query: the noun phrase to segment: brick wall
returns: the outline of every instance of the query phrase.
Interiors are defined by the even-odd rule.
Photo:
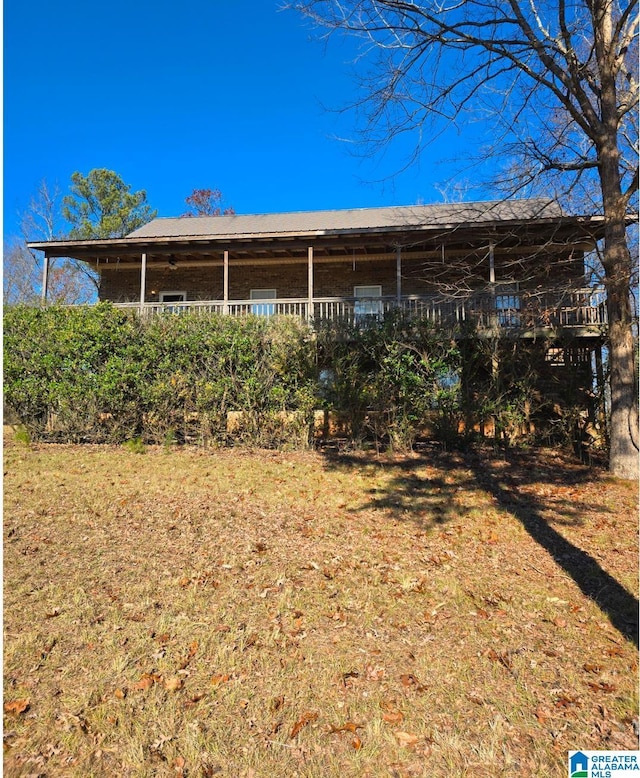
[[[351,263],[314,264],[314,297],[353,297],[355,286],[381,285],[383,296],[394,296],[396,292],[396,263],[395,259],[387,261],[373,261],[357,260]],[[307,284],[307,263],[289,265],[249,266],[231,266],[229,273],[229,300],[249,300],[251,289],[276,289],[278,298],[306,298],[308,293]],[[218,266],[172,270],[168,268],[147,268],[146,291],[146,302],[157,302],[161,291],[186,291],[187,300],[219,300],[223,298],[223,268]],[[571,261],[557,259],[541,266],[534,260],[524,260],[520,268],[497,257],[496,264],[496,280],[514,277],[528,277],[523,287],[540,285],[548,287],[558,286],[572,279],[579,284],[582,276],[582,258],[576,258]],[[461,277],[453,262],[432,263],[428,266],[424,261],[404,259],[402,265],[402,295],[430,294],[438,290],[435,281],[446,280],[452,284]],[[115,268],[102,270],[99,299],[122,302],[139,300],[140,286],[140,271]],[[488,282],[488,261],[478,266],[475,276],[464,277],[468,284],[480,287]]]

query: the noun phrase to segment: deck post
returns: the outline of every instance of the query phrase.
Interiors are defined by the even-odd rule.
[[[43,307],[47,304],[48,285],[49,277],[49,256],[45,254],[43,265],[43,272],[41,294],[41,303]]]
[[[141,259],[141,268],[140,291],[140,303],[139,310],[141,317],[144,313],[144,307],[146,291],[146,268],[147,254],[142,252]]]
[[[491,285],[495,284],[495,266],[494,249],[495,247],[493,243],[490,243],[489,248],[489,280]]]
[[[307,314],[307,320],[311,320],[313,317],[313,296],[314,292],[313,287],[313,247],[309,245],[308,250],[308,291]]]
[[[228,315],[229,311],[229,251],[224,249],[223,256],[223,315]]]
[[[497,328],[498,324],[498,317],[496,307],[495,263],[494,250],[494,243],[489,243],[489,283],[491,299],[490,304],[489,321],[491,328]]]
[[[597,395],[597,412],[599,425],[603,432],[605,442],[608,446],[609,440],[609,431],[607,421],[606,385],[603,364],[603,356],[602,352],[603,348],[602,340],[600,338],[595,347],[595,364]]]
[[[401,247],[397,245],[396,252],[396,304],[399,310],[401,306],[402,289],[401,288]]]

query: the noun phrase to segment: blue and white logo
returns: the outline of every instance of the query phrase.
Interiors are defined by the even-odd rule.
[[[569,759],[569,774],[570,778],[589,778],[588,765],[589,760],[587,755],[580,751],[575,752],[570,752]]]
[[[640,778],[640,751],[570,751],[568,758],[569,778],[621,778],[625,776],[634,776]]]

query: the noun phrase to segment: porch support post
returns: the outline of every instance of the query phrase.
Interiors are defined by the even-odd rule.
[[[489,248],[489,280],[492,285],[495,284],[495,268],[494,249],[495,247],[493,243],[490,243]]]
[[[313,297],[314,293],[313,286],[313,247],[309,245],[308,250],[308,291],[307,314],[307,319],[310,320],[313,318]]]
[[[229,251],[224,249],[223,256],[223,314],[226,315],[229,313],[229,304],[228,306],[229,298]]]
[[[496,308],[495,264],[494,249],[494,244],[490,242],[489,249],[489,282],[490,290],[490,310],[489,314],[491,327],[496,328],[498,325],[498,320]]]
[[[601,429],[602,429],[605,442],[608,446],[609,440],[609,431],[607,421],[607,413],[606,390],[605,378],[603,365],[602,342],[600,339],[595,348],[595,363],[597,394],[597,420]]]
[[[146,291],[146,268],[147,254],[142,252],[141,259],[141,268],[140,291],[140,304],[139,309],[141,317],[144,313],[144,307]]]
[[[490,315],[491,327],[494,333],[492,340],[492,354],[491,359],[492,379],[495,387],[497,388],[500,376],[499,340],[497,336],[498,326],[498,320],[496,308],[495,269],[494,244],[490,242],[489,249],[489,272],[490,292],[492,297],[491,306],[492,309]],[[498,440],[500,437],[500,432],[497,417],[494,413],[492,417],[494,439]]]
[[[396,303],[398,308],[400,308],[401,304],[402,291],[401,286],[401,248],[399,245],[396,249]]]
[[[41,303],[43,307],[47,304],[48,285],[49,277],[49,256],[45,254],[43,265],[43,272],[41,292]]]

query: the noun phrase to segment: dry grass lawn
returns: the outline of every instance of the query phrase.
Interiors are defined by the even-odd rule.
[[[4,455],[4,770],[6,776],[185,776],[362,778],[428,776],[566,776],[568,749],[637,749],[638,496],[636,488],[552,452],[513,453],[507,457],[480,450],[449,454],[434,447],[406,458],[329,452],[292,453],[150,448],[143,455],[109,446],[23,445],[7,437]]]

